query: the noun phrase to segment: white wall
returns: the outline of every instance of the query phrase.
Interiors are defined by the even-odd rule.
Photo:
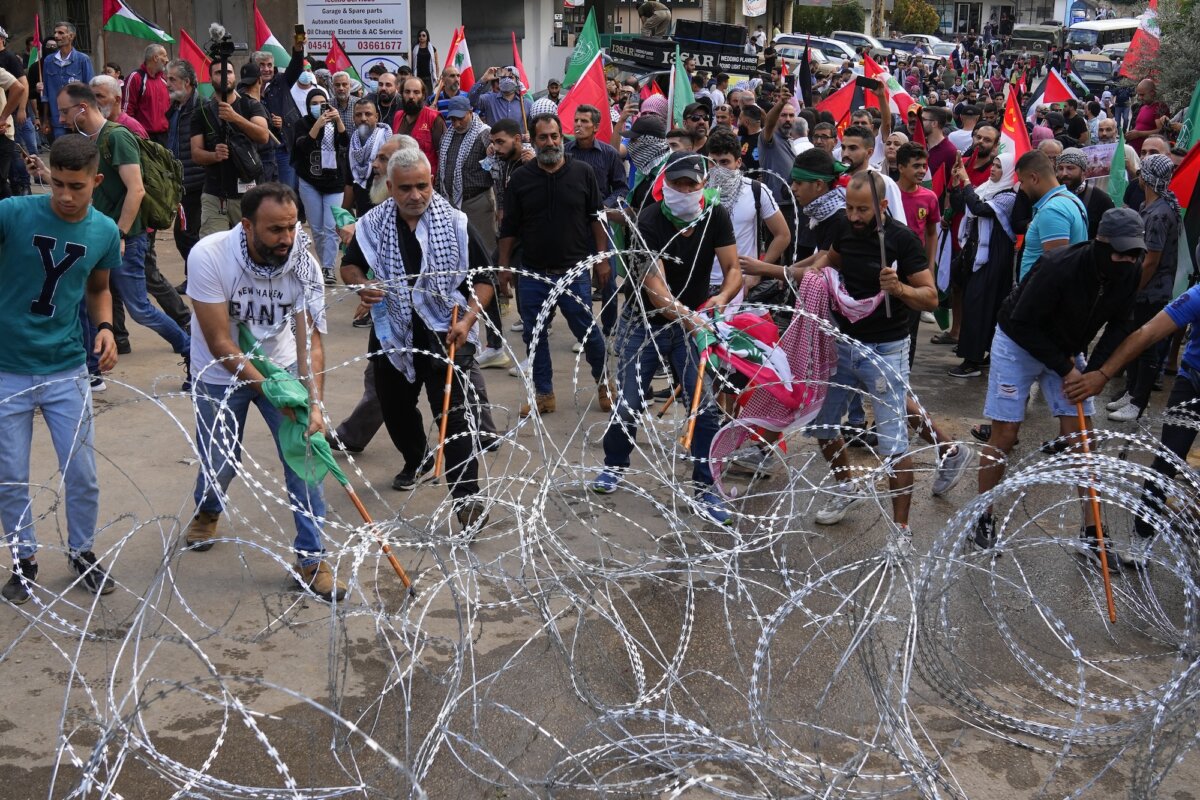
[[[426,21],[433,45],[437,48],[439,57],[442,62],[439,67],[443,65],[448,55],[448,49],[453,33],[462,23],[461,0],[429,0],[426,4]],[[412,35],[415,42],[415,28]],[[468,45],[470,44],[469,31],[468,32]]]
[[[553,14],[561,10],[561,0],[532,0],[525,4],[525,38],[519,42],[523,63],[535,91],[544,89],[550,77],[562,77],[566,61],[572,51],[573,47],[557,47],[552,45],[554,31],[553,22]]]

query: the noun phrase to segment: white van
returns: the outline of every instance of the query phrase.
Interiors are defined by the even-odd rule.
[[[1123,18],[1080,22],[1071,26],[1066,35],[1064,48],[1074,53],[1090,53],[1095,46],[1103,50],[1111,46],[1122,44],[1127,46],[1139,26],[1139,20],[1135,18]]]

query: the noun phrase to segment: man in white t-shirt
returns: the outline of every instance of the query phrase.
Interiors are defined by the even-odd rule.
[[[737,254],[771,263],[777,263],[789,243],[790,235],[786,220],[770,190],[762,184],[744,176],[741,171],[741,145],[735,133],[727,129],[717,129],[708,137],[707,152],[714,165],[708,172],[708,187],[719,189],[721,205],[729,211],[735,232]],[[724,273],[718,260],[714,258],[710,280],[710,295],[719,290],[724,278]],[[734,306],[743,300],[744,291],[739,291],[729,305]],[[746,279],[745,286],[749,288],[759,281],[758,277]],[[760,223],[766,226],[770,238],[760,236]]]
[[[239,346],[239,324],[246,324],[268,359],[298,376],[308,389],[310,399],[308,436],[326,431],[322,408],[324,360],[322,338],[326,330],[323,276],[311,252],[309,239],[298,223],[298,200],[292,188],[279,183],[265,183],[252,188],[242,197],[242,225],[202,238],[189,255],[188,296],[193,299],[191,379],[193,386],[201,467],[195,488],[196,514],[186,530],[186,543],[190,550],[205,551],[214,545],[223,498],[235,474],[249,405],[257,406],[278,445],[283,414],[263,394],[263,377]],[[346,594],[345,584],[336,580],[324,554],[318,523],[326,514],[322,485],[307,483],[284,462],[285,480],[297,532],[293,545],[297,555],[296,576],[301,585],[324,601],[341,600]]]
[[[961,107],[960,115],[961,127],[947,134],[947,138],[960,153],[964,153],[971,146],[973,138],[973,131],[981,116],[981,111],[979,107],[970,103]]]

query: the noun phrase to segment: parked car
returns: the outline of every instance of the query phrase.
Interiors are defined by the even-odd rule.
[[[841,67],[841,58],[835,60],[826,55],[823,50],[811,45],[809,49],[810,61],[810,68],[815,75],[827,77],[838,72]],[[789,62],[789,69],[795,71],[795,67],[803,57],[805,48],[801,46],[789,45],[776,45],[777,53]]]
[[[834,31],[830,37],[836,40],[844,42],[854,48],[862,48],[875,59],[885,56],[890,52],[882,46],[878,39],[868,34],[851,31]]]
[[[931,46],[932,56],[936,59],[948,59],[958,45],[952,43],[940,42]]]
[[[920,34],[905,34],[899,37],[900,39],[911,42],[915,44],[920,43],[930,47],[934,45],[943,43],[943,40],[934,35]]]
[[[824,54],[832,60],[839,61],[843,59],[848,59],[852,62],[857,63],[857,55],[852,47],[841,41],[824,37],[819,37],[793,33],[794,34],[779,34],[775,39],[777,48],[782,45],[798,46],[803,48],[807,41],[811,46],[820,48]]]
[[[879,41],[882,47],[886,51],[895,51],[898,61],[906,64],[912,57],[916,55],[917,43],[902,39],[880,39]]]

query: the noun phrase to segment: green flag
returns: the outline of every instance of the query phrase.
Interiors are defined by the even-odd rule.
[[[684,109],[689,105],[695,102],[695,97],[691,87],[691,81],[686,71],[678,43],[675,50],[675,60],[670,81],[668,103],[671,110],[671,127],[682,127]]]
[[[1108,187],[1108,193],[1117,208],[1124,206],[1124,196],[1128,183],[1125,160],[1125,140],[1123,129],[1119,134],[1119,138],[1112,157]]]
[[[594,8],[589,11],[583,27],[578,37],[572,54],[568,63],[562,85],[564,91],[574,85],[578,80],[600,49],[600,44]]]
[[[289,467],[308,484],[320,484],[331,471],[341,484],[348,485],[348,479],[334,460],[331,448],[324,435],[319,433],[307,439],[305,435],[309,422],[309,392],[300,380],[265,357],[247,326],[239,323],[239,346],[266,380],[262,386],[263,393],[271,404],[278,409],[294,409],[295,420],[284,416],[279,431],[280,448]]]
[[[1192,95],[1187,115],[1177,137],[1176,145],[1186,150],[1190,150],[1200,135],[1200,81],[1198,81]]]

